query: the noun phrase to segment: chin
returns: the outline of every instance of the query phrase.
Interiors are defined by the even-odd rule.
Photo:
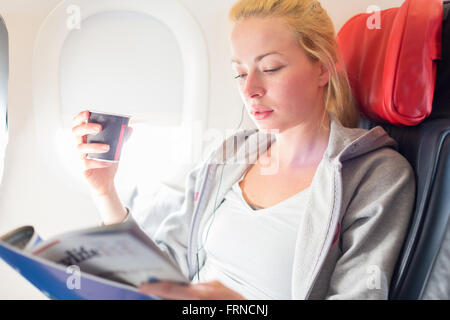
[[[258,121],[258,122],[255,123],[256,127],[261,131],[267,131],[273,133],[281,133],[283,129],[278,125],[267,123],[263,123]]]

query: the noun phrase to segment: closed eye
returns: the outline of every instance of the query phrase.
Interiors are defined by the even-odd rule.
[[[262,72],[271,73],[278,71],[284,67],[280,67],[278,68],[265,70]],[[241,79],[247,76],[247,74],[240,74],[234,77],[236,79]]]
[[[275,72],[283,68],[281,67],[278,68],[266,70],[263,72]]]

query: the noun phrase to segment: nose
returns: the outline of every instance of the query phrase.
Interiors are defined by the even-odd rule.
[[[244,81],[242,90],[245,97],[251,99],[261,97],[265,94],[266,91],[264,87],[263,82],[261,78],[258,74],[257,72],[248,72],[248,73]]]

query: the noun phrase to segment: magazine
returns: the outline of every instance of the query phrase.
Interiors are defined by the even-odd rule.
[[[136,288],[144,282],[165,280],[188,284],[189,282],[177,265],[164,253],[152,239],[147,236],[133,220],[129,220],[123,223],[86,229],[65,233],[44,241],[43,242],[32,226],[25,226],[12,231],[0,238],[0,257],[48,296],[53,299],[132,299],[151,298],[140,293]]]

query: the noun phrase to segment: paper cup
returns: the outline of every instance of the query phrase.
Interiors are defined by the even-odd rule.
[[[110,146],[110,150],[106,153],[88,153],[87,158],[101,161],[112,162],[119,162],[122,148],[125,138],[130,116],[108,113],[90,112],[88,123],[96,123],[101,124],[102,128],[101,132],[95,135],[91,134],[87,135],[87,143],[94,143],[107,144]]]

